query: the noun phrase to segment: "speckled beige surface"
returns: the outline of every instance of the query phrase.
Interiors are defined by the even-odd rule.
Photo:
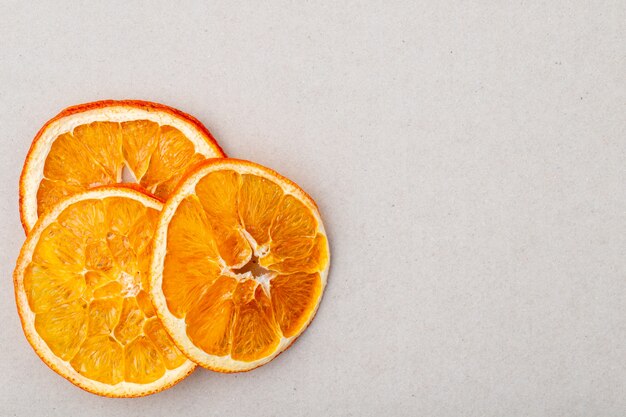
[[[454,1],[244,2],[23,2],[0,0],[0,192],[1,196],[0,283],[0,416],[422,416],[623,416],[626,410],[626,47],[626,3],[569,1],[465,2]],[[150,397],[126,400],[105,399],[81,391],[46,367],[33,352],[22,333],[15,306],[11,275],[23,237],[18,214],[18,176],[32,137],[46,120],[68,105],[108,98],[136,98],[166,103],[203,120],[229,155],[259,161],[296,181],[317,201],[329,236],[333,260],[324,298],[315,320],[294,346],[269,364],[246,374],[224,375],[199,370],[173,388]]]

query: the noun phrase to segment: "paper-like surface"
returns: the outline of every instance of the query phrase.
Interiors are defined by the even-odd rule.
[[[545,416],[624,416],[626,410],[626,2],[465,1],[256,2],[19,2],[0,0],[0,194],[1,224],[0,273],[0,415],[5,416]],[[18,176],[31,139],[43,123],[67,105],[107,98],[138,98],[166,103],[193,114],[209,127],[229,155],[264,163],[297,182],[318,201],[330,237],[332,261],[329,283],[318,316],[299,341],[269,365],[245,374],[223,375],[199,370],[176,387],[154,396],[133,400],[104,399],[81,391],[47,368],[34,353],[22,334],[13,299],[12,269],[24,237],[18,215]]]

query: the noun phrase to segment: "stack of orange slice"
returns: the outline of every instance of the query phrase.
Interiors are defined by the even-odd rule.
[[[251,162],[227,158],[207,129],[195,118],[164,105],[138,101],[103,101],[68,108],[45,124],[34,139],[20,178],[20,215],[27,235],[14,272],[16,302],[25,335],[37,354],[52,369],[81,388],[100,395],[130,398],[165,390],[188,375],[197,364],[214,371],[231,372],[246,371],[265,364],[289,347],[310,323],[318,307],[328,276],[329,252],[325,230],[315,202],[293,182],[271,170]]]

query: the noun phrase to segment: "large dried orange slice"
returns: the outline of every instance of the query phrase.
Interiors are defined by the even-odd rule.
[[[147,395],[171,386],[190,373],[196,365],[186,359],[172,342],[156,316],[147,292],[151,244],[162,203],[146,194],[121,186],[99,188],[75,194],[52,208],[38,220],[22,247],[14,274],[16,300],[25,335],[38,355],[55,371],[81,388],[100,395],[119,397]]]
[[[271,170],[250,162],[231,159],[214,159],[200,164],[183,179],[164,207],[155,236],[150,290],[157,313],[174,342],[187,357],[209,369],[225,372],[246,371],[265,364],[290,346],[311,321],[317,309],[326,283],[329,265],[328,244],[322,221],[314,201],[294,183]]]
[[[20,181],[20,213],[24,229],[28,232],[34,225],[38,217],[65,197],[94,187],[125,182],[135,182],[145,190],[161,198],[166,198],[184,173],[192,164],[207,158],[224,157],[223,153],[207,129],[195,118],[177,110],[160,104],[132,100],[120,101],[108,100],[74,106],[66,109],[45,124],[35,137],[25,161]]]

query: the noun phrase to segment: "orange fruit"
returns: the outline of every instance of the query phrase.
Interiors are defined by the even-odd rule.
[[[229,159],[213,159],[200,164],[185,176],[164,206],[155,232],[150,291],[158,316],[175,343],[186,356],[206,368],[223,372],[246,371],[265,364],[290,346],[311,321],[319,305],[326,282],[329,265],[328,244],[322,221],[315,202],[294,183],[271,170],[251,162]]]
[[[121,186],[97,188],[68,197],[41,216],[22,247],[14,273],[15,296],[19,314],[26,337],[36,352],[48,366],[73,383],[86,390],[103,396],[124,397],[147,395],[169,387],[187,376],[196,365],[185,358],[172,342],[156,316],[147,291],[151,244],[162,202],[138,191]]]
[[[108,100],[74,106],[66,109],[46,123],[37,134],[27,155],[20,181],[20,213],[23,226],[27,234],[34,225],[38,217],[65,197],[94,187],[125,182],[135,182],[143,189],[163,199],[167,197],[185,171],[194,163],[207,158],[223,157],[224,154],[207,129],[196,119],[180,111],[160,104],[131,100],[120,101]]]

